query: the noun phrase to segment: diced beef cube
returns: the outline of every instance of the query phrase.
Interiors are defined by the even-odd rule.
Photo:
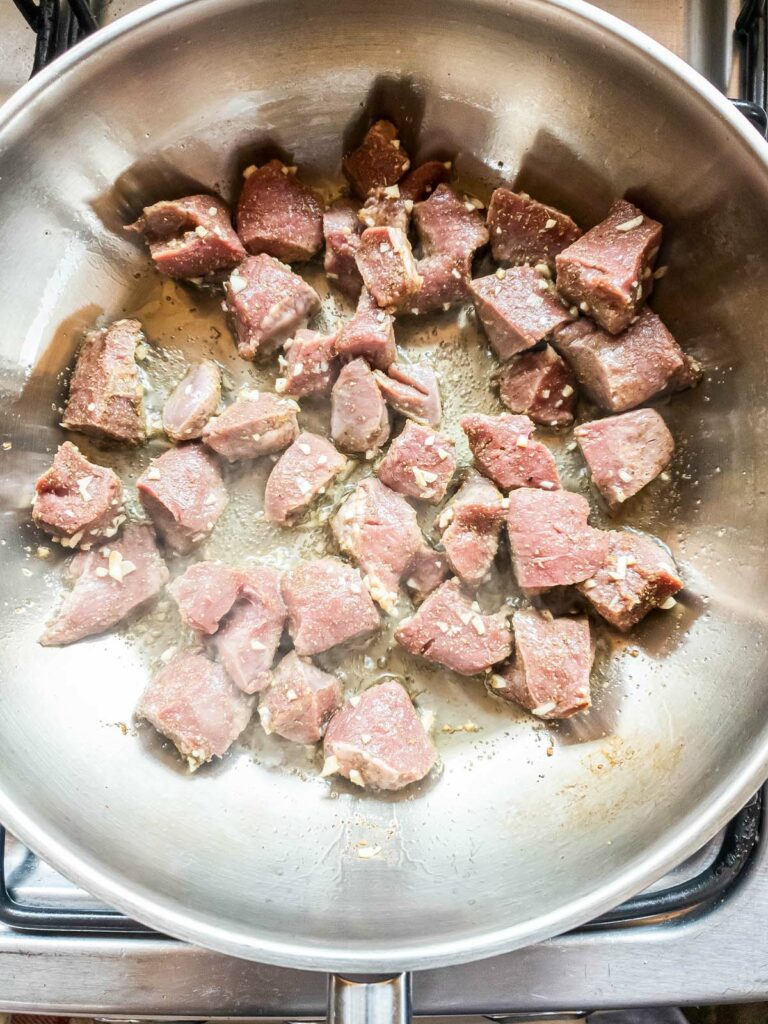
[[[282,589],[283,596],[288,612],[288,628],[297,654],[304,657],[317,654],[343,643],[368,636],[380,628],[380,618],[359,570],[332,556],[304,562],[284,575]]]
[[[432,504],[438,504],[443,500],[456,468],[455,443],[446,435],[435,433],[433,429],[409,420],[400,434],[392,443],[377,469],[378,478],[391,489],[405,495],[427,501]]]
[[[410,300],[419,290],[422,284],[407,236],[401,229],[387,227],[372,227],[363,232],[356,259],[365,286],[379,307],[391,311],[408,306]]]
[[[246,252],[232,226],[229,208],[219,198],[208,195],[195,195],[176,200],[162,201],[145,208],[142,215],[129,229],[141,232],[148,242],[151,256],[159,272],[172,278],[189,279],[207,277],[218,272],[230,270],[245,258]]]
[[[218,416],[211,419],[206,425],[203,432],[204,443],[230,462],[273,454],[283,450],[297,438],[299,432],[296,402],[267,392],[245,391]]]
[[[328,394],[338,373],[338,360],[335,354],[336,335],[324,335],[316,331],[303,329],[297,332],[295,337],[285,342],[284,349],[287,354],[282,377],[276,380],[275,388],[280,394],[298,397]]]
[[[553,268],[555,256],[578,239],[581,235],[581,231],[572,219],[560,210],[539,202],[526,195],[501,187],[493,192],[489,205],[487,218],[493,257],[497,262],[507,262],[514,265],[543,262]]]
[[[281,591],[281,573],[268,565],[242,571],[240,597],[209,642],[211,647],[233,681],[243,692],[250,693],[261,691],[269,685],[271,679],[270,672],[282,635],[287,614]]]
[[[507,521],[509,539],[516,579],[521,588],[535,590],[578,583],[592,576],[604,561],[610,543],[610,534],[588,526],[589,505],[586,499],[578,494],[562,490],[551,492],[528,488],[522,488],[510,493]]]
[[[501,400],[511,412],[529,416],[535,423],[550,426],[563,426],[572,423],[577,397],[576,377],[570,367],[548,344],[544,349],[522,352],[503,365],[498,376]]]
[[[508,657],[512,649],[512,637],[506,615],[503,611],[485,615],[472,597],[463,590],[459,581],[454,578],[445,582],[425,600],[411,618],[403,621],[395,633],[396,641],[408,651],[463,675],[473,675],[486,671],[494,664]]]
[[[421,289],[406,301],[400,311],[414,315],[420,315],[442,310],[446,311],[455,305],[468,299],[470,294],[471,260],[470,255],[458,255],[437,253],[417,260],[416,269],[422,281]]]
[[[583,390],[591,400],[603,408],[615,412],[625,411],[663,392],[690,385],[691,380],[684,353],[658,316],[645,308],[633,324],[622,334],[614,336],[602,330],[588,319],[582,319],[559,330],[551,342],[572,368]]]
[[[609,548],[603,561],[594,574],[578,585],[578,589],[605,620],[621,631],[628,631],[653,609],[659,607],[665,608],[674,606],[673,596],[684,586],[671,555],[652,538],[629,532],[612,532],[607,535],[609,539]]]
[[[624,200],[617,200],[610,209],[607,218],[556,256],[557,288],[561,295],[587,313],[603,328],[613,334],[618,334],[628,327],[652,289],[653,281],[652,268],[661,243],[662,227],[658,222],[645,215],[639,208]]]
[[[322,739],[329,719],[341,707],[342,687],[338,678],[318,668],[292,651],[283,658],[273,672],[270,685],[261,695],[258,710],[263,728],[268,734],[275,733],[290,741],[303,744],[313,744]]]
[[[323,493],[332,480],[345,467],[347,460],[324,437],[303,431],[282,455],[273,468],[267,481],[264,499],[264,514],[269,521],[286,524],[310,505],[319,494]]]
[[[363,358],[356,358],[342,367],[340,374],[332,389],[331,402],[331,432],[334,442],[345,451],[359,453],[374,452],[387,442],[390,432],[390,424],[388,410],[369,365]]]
[[[514,661],[492,680],[493,692],[498,696],[516,702],[542,719],[565,719],[590,708],[590,675],[594,657],[594,648],[588,619],[584,615],[558,618],[529,609],[514,612],[512,623],[516,649]]]
[[[474,252],[488,243],[489,235],[480,210],[483,205],[468,197],[461,198],[448,184],[441,184],[432,193],[429,198],[415,205],[413,215],[424,256],[440,253],[456,256],[471,256]]]
[[[328,280],[344,294],[355,299],[359,294],[362,287],[362,278],[357,267],[356,257],[359,246],[362,226],[357,218],[358,204],[349,199],[343,198],[335,201],[323,214],[323,230],[325,241],[324,267]]]
[[[499,359],[503,361],[520,352],[534,346],[549,336],[555,330],[570,322],[574,318],[556,294],[551,281],[529,266],[520,266],[472,280],[470,286],[476,312]]]
[[[474,470],[470,470],[463,484],[438,518],[438,526],[442,531],[442,543],[450,566],[463,582],[472,587],[478,587],[489,571],[498,551],[500,530],[505,517],[502,495],[490,481]]]
[[[137,717],[145,719],[172,742],[192,770],[216,757],[222,757],[249,723],[253,709],[253,699],[244,695],[229,681],[222,667],[212,662],[199,650],[186,650],[179,653],[158,671],[143,693],[136,712]]]
[[[344,157],[342,164],[343,172],[356,194],[363,200],[375,188],[390,186],[397,183],[410,166],[408,155],[400,144],[395,126],[386,120],[380,120],[373,124],[359,147]]]
[[[218,366],[211,360],[205,360],[192,365],[165,403],[162,414],[163,428],[168,436],[175,441],[184,441],[196,439],[202,436],[205,425],[218,408],[221,395],[221,376]]]
[[[36,481],[32,515],[34,522],[65,547],[74,548],[83,545],[90,546],[96,539],[114,536],[125,518],[122,514],[123,491],[121,481],[112,470],[89,462],[74,444],[66,442],[59,447],[51,467]]]
[[[140,500],[164,542],[175,551],[184,554],[209,535],[228,504],[228,495],[218,466],[214,458],[200,444],[191,444],[171,449],[152,461],[137,482]]]
[[[70,574],[74,582],[73,588],[66,596],[58,613],[47,626],[40,640],[42,646],[64,645],[107,631],[155,597],[169,580],[168,571],[156,545],[154,530],[147,524],[127,524],[121,536],[107,546],[76,554],[70,566]]]
[[[202,561],[192,565],[168,586],[168,591],[178,606],[181,618],[185,625],[201,633],[212,634],[216,632],[222,619],[228,614],[238,597],[243,581],[243,573],[220,562]]]
[[[325,765],[323,774],[338,773],[359,786],[383,790],[399,790],[425,777],[437,762],[437,752],[406,690],[396,681],[388,681],[366,689],[355,702],[350,701],[332,719],[327,729],[324,743]]]
[[[402,198],[416,202],[421,202],[434,192],[438,185],[448,181],[451,171],[451,163],[436,160],[432,160],[419,165],[408,172],[399,182],[399,189]]]
[[[383,226],[397,228],[407,234],[409,228],[410,216],[413,206],[413,201],[401,197],[399,186],[395,185],[374,189],[369,195],[357,215],[360,223],[364,228]]]
[[[694,357],[686,353],[683,353],[683,366],[674,374],[670,384],[670,391],[682,391],[696,386],[701,382],[703,375],[703,368],[700,362]]]
[[[114,322],[109,327],[88,332],[80,348],[69,386],[69,395],[62,422],[63,428],[102,438],[110,439],[129,444],[137,444],[145,439],[143,392],[136,364],[136,347],[145,340],[139,321],[128,319]]]
[[[246,258],[234,271],[225,286],[226,304],[234,324],[239,355],[246,359],[255,359],[272,353],[301,328],[306,326],[309,318],[320,309],[320,300],[315,291],[286,265],[266,254]]]
[[[426,597],[440,586],[450,575],[450,568],[446,557],[424,542],[416,552],[407,571],[405,582],[412,599],[417,604],[422,602]]]
[[[393,316],[378,306],[366,289],[362,289],[355,314],[340,330],[336,340],[336,353],[344,362],[363,356],[371,366],[386,371],[397,356]]]
[[[471,414],[461,418],[460,425],[467,436],[477,469],[505,491],[515,488],[540,488],[551,491],[560,488],[559,476],[553,455],[546,445],[531,437],[535,425],[527,416],[504,413],[498,416]]]
[[[272,160],[261,167],[248,169],[237,206],[236,219],[238,233],[246,250],[253,255],[265,253],[287,263],[306,261],[319,251],[323,240],[323,208],[316,193],[299,181],[294,168],[288,167],[278,160]]]
[[[400,581],[408,569],[416,553],[424,543],[414,510],[407,501],[374,478],[367,478],[361,482],[342,504],[332,522],[332,530],[340,549],[351,557],[365,574],[365,582],[371,595],[386,612],[392,612],[397,604]]]
[[[437,377],[433,368],[426,361],[414,364],[392,364],[385,375],[377,371],[375,375],[379,387],[388,405],[395,411],[414,420],[433,426],[439,426],[442,416],[441,401]]]

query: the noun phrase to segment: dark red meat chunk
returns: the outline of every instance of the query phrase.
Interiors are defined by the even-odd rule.
[[[264,512],[267,519],[284,525],[297,516],[321,494],[346,465],[347,461],[324,437],[303,431],[282,455],[273,468],[267,481],[264,499]]]
[[[408,299],[401,311],[416,315],[420,315],[442,310],[447,311],[453,306],[468,299],[470,295],[471,257],[467,255],[458,255],[438,253],[417,260],[416,269],[422,281],[421,289],[413,296]]]
[[[463,484],[438,518],[438,525],[442,532],[442,542],[448,562],[455,573],[466,585],[478,587],[488,573],[498,552],[500,530],[505,517],[502,495],[490,481],[474,470],[470,470]]]
[[[345,157],[342,163],[343,172],[355,192],[361,199],[365,199],[373,189],[396,184],[411,165],[408,155],[400,144],[395,126],[386,120],[381,120],[374,123],[368,131],[361,145]]]
[[[400,194],[402,198],[414,202],[421,202],[434,192],[438,185],[448,181],[451,171],[451,162],[432,160],[419,165],[411,170],[400,180],[399,185]]]
[[[328,280],[344,294],[355,299],[359,294],[362,287],[362,278],[357,267],[356,257],[360,242],[361,226],[357,216],[358,206],[354,201],[342,198],[334,202],[323,214],[323,230],[325,241],[324,267]]]
[[[410,216],[413,206],[413,201],[401,197],[399,186],[395,185],[374,189],[369,195],[357,215],[360,223],[364,228],[380,226],[386,226],[400,229],[407,234],[409,228]]]
[[[536,423],[551,426],[564,426],[572,423],[577,397],[576,377],[570,367],[548,344],[543,349],[523,352],[513,358],[500,369],[498,376],[501,400],[511,412],[526,415]]]
[[[413,601],[418,604],[444,582],[451,574],[447,558],[424,542],[416,552],[407,571],[406,585]]]
[[[345,362],[358,357],[364,357],[370,365],[386,371],[397,356],[394,328],[394,321],[392,315],[379,307],[367,291],[363,288],[354,316],[341,327],[336,342],[336,353]]]
[[[365,286],[379,307],[391,311],[408,307],[410,300],[419,290],[422,284],[407,236],[401,229],[387,227],[372,227],[363,232],[356,259]]]
[[[487,218],[493,257],[497,262],[517,265],[543,262],[553,268],[555,256],[578,239],[582,232],[572,219],[562,211],[534,200],[530,196],[501,187],[493,192],[489,205]]]
[[[462,198],[448,184],[440,184],[428,198],[414,206],[413,217],[425,257],[438,253],[467,257],[488,243],[489,235],[481,214],[482,204],[469,197]]]
[[[297,417],[298,406],[295,401],[266,392],[244,391],[222,414],[209,420],[203,431],[203,442],[229,462],[272,454],[284,449],[295,440],[299,432]]]
[[[196,631],[210,635],[216,632],[222,619],[228,614],[239,595],[243,580],[242,572],[220,562],[202,561],[192,565],[168,586],[168,591],[178,606],[183,623]]]
[[[389,414],[373,373],[364,358],[357,358],[342,367],[340,374],[332,389],[331,402],[331,432],[334,442],[343,450],[356,453],[374,452],[388,441],[390,430]]]
[[[438,505],[444,498],[456,468],[455,443],[446,435],[435,433],[433,429],[409,420],[403,430],[393,442],[377,469],[378,478],[394,491]]]
[[[191,366],[183,378],[168,398],[163,409],[162,418],[164,431],[172,440],[181,442],[196,439],[202,436],[205,425],[218,408],[221,395],[221,376],[218,366],[211,360],[204,360]]]
[[[274,733],[293,742],[312,745],[322,739],[329,719],[341,707],[342,687],[338,678],[318,668],[292,651],[281,660],[272,674],[270,686],[261,695],[259,703],[259,714],[263,728],[269,734]]]
[[[336,335],[324,335],[316,331],[303,329],[283,344],[286,355],[281,377],[276,380],[275,388],[278,393],[295,397],[304,397],[312,395],[328,395],[338,372],[338,360],[335,355],[336,347]]]
[[[323,208],[316,193],[299,181],[294,168],[286,166],[280,160],[273,160],[258,168],[248,168],[237,207],[236,218],[238,233],[246,250],[253,255],[265,253],[286,263],[306,261],[319,251],[323,240]]]
[[[528,416],[504,413],[498,416],[473,414],[462,417],[459,423],[467,436],[477,469],[505,491],[515,488],[540,488],[551,491],[560,488],[559,477],[553,455],[546,445],[531,436],[535,428]]]
[[[414,364],[402,364],[394,363],[389,367],[386,375],[377,371],[375,374],[378,385],[387,403],[393,410],[411,419],[433,426],[439,426],[442,415],[441,401],[437,377],[433,368],[426,361]]]

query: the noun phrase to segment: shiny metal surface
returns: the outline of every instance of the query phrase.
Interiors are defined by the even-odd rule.
[[[357,1024],[364,1021],[368,1024],[407,1024],[411,1019],[411,976],[407,974],[399,974],[387,977],[350,978],[334,975],[329,978],[328,1024]]]
[[[644,37],[579,3],[486,0],[445,4],[438,20],[428,3],[340,1],[335,5],[199,0],[153,5],[107,29],[10,101],[0,121],[2,356],[5,434],[14,446],[3,454],[5,605],[0,701],[0,817],[57,867],[109,902],[165,931],[240,956],[297,967],[365,971],[459,963],[533,942],[583,921],[642,887],[713,834],[765,777],[767,758],[765,515],[766,357],[761,347],[766,325],[768,179],[764,145],[703,80]],[[342,140],[367,98],[372,108],[406,120],[409,134],[430,147],[459,152],[458,172],[487,188],[518,173],[522,187],[566,206],[581,220],[596,220],[611,196],[628,190],[668,225],[664,257],[674,268],[659,288],[655,306],[708,370],[704,388],[675,399],[668,416],[681,444],[675,482],[643,520],[672,546],[691,586],[678,610],[645,626],[605,672],[594,712],[551,736],[513,713],[500,714],[472,684],[447,689],[452,704],[483,726],[480,734],[456,733],[443,746],[444,775],[417,792],[381,800],[279,770],[247,749],[190,781],[151,739],[123,734],[147,669],[141,647],[112,636],[61,652],[38,650],[34,640],[58,590],[54,574],[25,555],[28,492],[56,440],[57,379],[86,323],[121,312],[144,258],[114,232],[128,210],[179,182],[179,175],[229,192],[244,155],[267,137],[323,176],[336,168]],[[355,853],[362,840],[382,846],[382,856],[362,862]],[[450,993],[467,974],[458,969],[439,976]],[[470,332],[456,339],[456,361]],[[184,947],[180,958],[208,956]],[[194,315],[181,326],[194,334]]]

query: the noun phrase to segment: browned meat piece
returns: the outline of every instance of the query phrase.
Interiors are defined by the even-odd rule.
[[[375,374],[378,385],[388,405],[395,411],[414,420],[433,426],[439,426],[442,415],[442,409],[437,377],[433,368],[425,362],[414,364],[401,364],[393,363],[388,369],[386,376],[378,371]]]
[[[535,423],[550,426],[563,426],[571,423],[577,399],[576,378],[570,367],[548,344],[544,349],[524,352],[514,357],[501,368],[498,377],[501,400],[511,412],[528,415]]]
[[[602,330],[589,320],[582,319],[559,330],[551,342],[572,368],[584,392],[598,405],[613,412],[625,411],[663,392],[690,386],[695,382],[684,353],[658,316],[646,308],[623,334],[614,336]]]
[[[388,411],[371,369],[363,358],[357,358],[342,367],[340,374],[332,389],[331,402],[331,432],[334,442],[345,451],[357,453],[374,452],[387,442],[390,432],[390,424]]]
[[[302,432],[282,455],[273,468],[267,481],[264,499],[264,512],[267,520],[285,525],[310,505],[318,495],[323,493],[332,480],[345,467],[347,460],[325,438],[309,432]]]
[[[325,241],[324,267],[328,280],[344,294],[355,299],[359,294],[362,287],[362,279],[356,263],[356,256],[360,241],[361,227],[357,217],[358,206],[354,201],[343,198],[335,201],[325,212],[323,218],[323,230]]]
[[[624,200],[617,200],[610,209],[607,218],[556,256],[557,288],[561,295],[587,313],[603,328],[613,334],[618,334],[628,327],[652,289],[653,281],[652,269],[661,243],[662,227],[658,222],[643,214],[639,208]]]
[[[455,443],[446,435],[435,433],[433,429],[409,420],[400,434],[394,440],[376,470],[381,481],[394,491],[438,505],[444,498],[456,468]]]
[[[399,185],[401,198],[415,202],[421,202],[434,192],[438,185],[448,181],[451,171],[451,166],[450,162],[431,160],[412,169],[400,180]]]
[[[137,481],[137,487],[142,505],[153,521],[160,536],[169,547],[183,554],[189,552],[198,543],[207,538],[228,504],[228,495],[216,461],[201,445],[194,443],[177,448],[173,448],[151,461],[148,468]]]
[[[516,651],[514,661],[491,680],[495,695],[520,704],[542,719],[563,719],[588,709],[591,703],[590,688],[590,675],[594,657],[594,648],[588,619],[584,616],[555,618],[531,609],[523,609],[514,613],[512,620]]]
[[[555,256],[578,239],[582,232],[572,219],[562,211],[537,201],[523,193],[517,193],[502,187],[494,190],[489,204],[487,220],[493,257],[497,262],[507,262],[515,265],[542,262],[553,268]]]
[[[395,184],[387,187],[374,189],[369,195],[357,215],[360,223],[364,228],[380,226],[386,226],[400,229],[407,234],[409,228],[410,216],[413,206],[413,201],[401,197],[399,186]]]
[[[508,657],[512,649],[512,638],[505,611],[485,615],[477,603],[463,589],[456,578],[445,582],[425,600],[411,618],[403,621],[394,634],[398,643],[411,653],[419,655],[430,661],[444,666],[462,675],[474,675],[490,669],[492,665]]]
[[[703,368],[700,362],[695,358],[684,352],[683,357],[684,365],[679,371],[675,373],[670,383],[670,390],[675,391],[682,391],[696,386],[701,382],[703,375]]]
[[[489,235],[481,214],[482,204],[468,197],[461,198],[448,184],[441,184],[432,193],[429,198],[415,205],[413,215],[424,257],[440,253],[456,256],[470,257],[474,252],[488,243]]]
[[[189,627],[201,633],[212,634],[216,632],[222,619],[228,614],[238,597],[243,581],[243,573],[220,562],[202,561],[192,565],[168,586],[168,591],[178,606],[182,622]]]
[[[304,562],[284,575],[282,589],[283,596],[288,612],[288,628],[297,654],[304,656],[317,654],[343,643],[368,636],[380,628],[380,618],[359,571],[335,557],[328,557]]]
[[[336,353],[344,362],[359,357],[364,357],[370,365],[386,371],[397,356],[393,317],[387,312],[379,308],[366,289],[362,289],[355,314],[340,330],[336,340]]]
[[[290,741],[303,744],[313,744],[322,739],[329,719],[341,707],[342,687],[337,677],[321,670],[292,651],[279,662],[272,675],[270,685],[261,695],[258,710],[262,725],[267,734],[275,733]]]
[[[359,695],[359,699],[347,703],[332,719],[327,729],[324,744],[325,763],[323,775],[340,774],[358,786],[384,790],[398,790],[425,777],[437,762],[437,752],[405,689],[396,681],[388,681],[371,687]]]
[[[287,612],[281,593],[281,573],[268,565],[241,571],[240,597],[209,642],[211,648],[223,665],[229,677],[243,692],[254,693],[265,689],[271,682],[270,670],[283,633]]]
[[[381,120],[374,123],[367,133],[361,145],[355,150],[344,157],[342,164],[343,172],[356,194],[363,200],[375,188],[390,186],[397,183],[410,166],[408,155],[400,144],[395,126],[386,120]]]
[[[400,311],[414,315],[420,315],[441,310],[445,312],[453,306],[468,299],[470,295],[471,257],[467,255],[456,255],[439,253],[417,260],[416,269],[422,281],[421,289],[406,301]]]
[[[135,359],[137,346],[145,341],[140,324],[137,320],[127,319],[113,322],[109,327],[88,332],[79,350],[69,386],[69,395],[62,422],[64,428],[101,438],[106,438],[129,444],[141,443],[145,438],[143,394]]]
[[[283,450],[297,438],[299,431],[297,416],[298,405],[295,401],[266,392],[244,391],[222,414],[209,420],[203,431],[203,442],[229,462],[272,454]]]
[[[168,436],[178,442],[196,439],[202,436],[205,425],[218,408],[221,395],[221,375],[218,367],[212,360],[205,360],[191,366],[183,378],[168,398],[163,409],[163,428]]]
[[[156,596],[168,581],[168,571],[156,545],[154,531],[147,524],[127,524],[120,537],[105,546],[76,554],[70,565],[70,575],[74,582],[73,588],[66,596],[58,613],[47,626],[39,641],[43,646],[65,645],[108,630]]]
[[[505,491],[515,488],[539,488],[552,491],[560,487],[559,477],[553,455],[546,445],[531,437],[535,426],[527,416],[504,413],[498,416],[472,414],[461,418],[460,424],[467,437],[477,468]]]
[[[588,526],[589,504],[581,495],[567,491],[546,492],[538,489],[522,488],[510,493],[507,521],[509,540],[516,579],[520,587],[527,589],[541,589],[578,583],[592,576],[605,559],[609,544],[610,534]]]
[[[229,207],[218,198],[208,195],[194,195],[177,200],[162,201],[145,208],[141,217],[127,229],[143,233],[148,243],[151,256],[159,272],[173,278],[190,279],[206,277],[230,270],[245,258],[246,253],[231,223]]]
[[[336,335],[324,335],[316,331],[303,329],[298,331],[295,337],[285,342],[284,350],[287,354],[283,368],[283,376],[276,380],[275,388],[278,393],[295,397],[305,397],[311,395],[328,395],[338,372],[338,360],[335,355]]]
[[[666,467],[674,453],[674,440],[659,412],[651,409],[640,409],[617,416],[581,424],[573,433],[579,444],[595,485],[611,507],[616,507],[637,493]]]
[[[145,719],[172,742],[193,771],[214,757],[222,757],[249,723],[253,709],[253,699],[244,695],[229,681],[222,667],[212,662],[199,650],[186,650],[179,653],[160,669],[145,689],[136,712],[137,717]]]
[[[422,544],[414,556],[408,569],[405,583],[414,602],[418,605],[450,576],[450,570],[448,562],[445,556],[439,553],[426,543]]]
[[[671,555],[652,538],[629,532],[612,532],[607,534],[609,547],[606,557],[594,575],[578,585],[578,589],[604,619],[621,631],[628,631],[655,607],[670,608],[675,604],[673,596],[684,586]]]
[[[379,307],[391,311],[408,306],[410,300],[419,290],[422,284],[408,239],[403,230],[387,227],[372,227],[363,232],[356,259],[365,286]]]
[[[238,233],[246,250],[253,255],[265,253],[286,263],[306,261],[319,251],[323,240],[323,208],[317,194],[298,180],[295,167],[288,167],[278,160],[272,160],[263,166],[248,168],[237,207],[236,218]]]
[[[320,300],[315,291],[286,265],[265,254],[245,259],[233,272],[225,286],[226,304],[234,325],[239,355],[245,359],[255,359],[272,353],[299,330],[307,325],[308,319],[320,309]]]
[[[550,280],[528,265],[498,271],[494,274],[471,281],[470,287],[476,312],[497,355],[503,361],[524,350],[532,347],[551,335],[554,330],[570,322],[574,318],[558,297]]]
[[[407,501],[374,478],[367,478],[361,482],[342,504],[332,522],[332,530],[340,549],[349,555],[365,574],[364,580],[372,597],[387,612],[392,612],[397,605],[400,581],[409,568],[416,553],[423,546],[423,539],[414,510]]]
[[[32,515],[33,521],[64,547],[73,548],[83,545],[87,548],[97,539],[115,536],[125,518],[122,514],[123,491],[121,481],[112,470],[89,462],[74,444],[66,442],[59,447],[51,467],[36,481]]]
[[[438,518],[438,526],[442,531],[442,543],[450,566],[463,582],[472,587],[478,587],[489,571],[498,551],[500,530],[505,516],[502,495],[490,481],[474,470],[470,470],[459,490]]]

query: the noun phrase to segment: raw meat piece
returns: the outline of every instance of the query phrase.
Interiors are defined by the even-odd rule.
[[[325,242],[324,268],[328,279],[344,294],[355,299],[359,294],[362,287],[362,279],[356,263],[356,256],[360,241],[361,226],[357,216],[358,205],[353,201],[343,198],[335,201],[323,214],[323,230]]]
[[[342,643],[368,636],[380,627],[379,614],[365,586],[360,571],[335,557],[329,556],[320,559],[304,562],[284,575],[282,589],[283,597],[288,610],[288,627],[296,652],[302,656],[318,654]]]
[[[640,409],[617,416],[581,424],[573,433],[579,444],[595,485],[611,507],[616,507],[634,495],[657,476],[668,464],[674,452],[674,440],[663,419],[654,409]]]
[[[442,531],[442,543],[450,566],[466,585],[478,587],[489,571],[498,551],[500,530],[505,516],[502,495],[491,482],[475,470],[470,469],[460,488],[438,518],[438,526]]]
[[[102,438],[106,438],[129,444],[137,444],[145,439],[143,392],[135,360],[137,346],[145,341],[140,324],[137,320],[126,319],[113,322],[109,327],[88,332],[79,350],[69,386],[69,396],[62,420],[63,428]]]
[[[294,441],[299,432],[297,417],[298,406],[295,401],[266,392],[242,391],[236,400],[218,416],[210,419],[203,431],[203,442],[229,462],[260,457],[281,451]]]
[[[125,518],[122,514],[123,491],[121,481],[112,470],[89,462],[74,444],[65,441],[58,449],[51,467],[36,481],[32,515],[33,521],[64,547],[74,548],[83,545],[90,546],[96,539],[114,536]]]
[[[531,437],[535,426],[527,416],[504,413],[498,416],[471,414],[460,419],[460,424],[467,437],[477,468],[503,490],[524,487],[540,488],[551,491],[560,488],[559,477],[553,455],[546,445]]]
[[[331,402],[331,432],[334,442],[345,451],[359,453],[373,452],[386,443],[390,433],[389,413],[373,374],[365,359],[357,358],[342,367],[338,378],[332,389]]]
[[[158,671],[143,693],[136,712],[137,717],[146,719],[163,735],[171,740],[192,771],[215,757],[222,757],[249,723],[253,708],[253,698],[246,697],[228,680],[222,667],[212,662],[199,650],[186,650],[179,653]]]
[[[264,512],[267,520],[285,525],[311,504],[318,495],[324,492],[333,479],[346,465],[347,459],[337,451],[331,443],[321,436],[303,431],[282,455],[273,468],[267,481],[264,498]]]
[[[578,583],[592,576],[604,561],[610,542],[610,534],[588,526],[589,503],[579,494],[561,490],[550,492],[528,488],[522,488],[510,493],[507,521],[509,539],[516,579],[520,587],[527,589],[541,589]]]
[[[265,254],[247,258],[233,271],[225,285],[226,305],[233,321],[239,355],[246,360],[271,355],[286,339],[294,336],[320,308],[320,299],[314,290],[285,264]]]
[[[442,416],[442,409],[437,377],[433,368],[426,362],[412,364],[402,364],[394,363],[389,367],[386,375],[376,371],[375,376],[379,387],[388,405],[395,411],[418,422],[438,427]]]
[[[387,227],[375,227],[364,230],[356,258],[358,267],[365,286],[379,307],[391,311],[408,306],[410,300],[419,290],[422,284],[407,236],[401,229]]]
[[[443,500],[456,468],[455,444],[448,435],[437,434],[430,428],[409,420],[400,434],[392,443],[376,470],[381,481],[394,491],[438,505]]]
[[[385,119],[373,123],[359,147],[344,157],[342,164],[343,172],[355,192],[361,199],[365,199],[374,188],[385,187],[397,183],[410,166],[408,155],[400,144],[395,126]]]
[[[220,198],[208,195],[194,195],[177,200],[162,201],[143,209],[142,216],[127,229],[141,232],[148,242],[151,256],[159,272],[172,278],[191,279],[204,277],[232,269],[245,258],[246,253],[231,223],[229,208]]]
[[[587,313],[603,328],[616,335],[627,328],[652,289],[653,281],[652,269],[661,243],[662,227],[658,222],[643,214],[639,208],[624,200],[616,200],[611,207],[608,217],[556,256],[557,288],[561,295]]]
[[[571,423],[577,399],[576,378],[570,367],[548,344],[544,349],[524,352],[514,357],[500,369],[498,377],[501,401],[511,412],[528,415],[535,423],[550,426],[563,426]]]
[[[508,262],[514,265],[543,262],[553,268],[555,256],[578,239],[582,232],[572,219],[560,210],[537,201],[523,193],[517,193],[502,187],[493,191],[488,210],[488,224],[493,259],[498,262]]]
[[[163,409],[163,428],[168,436],[175,441],[184,441],[196,439],[202,436],[205,425],[218,408],[221,395],[221,375],[218,367],[212,360],[205,360],[191,366],[183,378],[168,398]]]
[[[369,195],[357,214],[359,222],[364,228],[380,226],[386,226],[400,229],[407,234],[410,220],[410,214],[413,208],[413,200],[407,200],[401,197],[399,186],[395,185],[374,189]]]
[[[471,596],[464,591],[456,578],[447,581],[427,597],[412,617],[402,622],[395,633],[395,640],[408,651],[463,675],[473,675],[486,671],[494,664],[508,657],[512,649],[512,638],[506,614],[502,611],[485,615]]]
[[[216,461],[200,444],[193,444],[171,449],[152,461],[137,482],[140,500],[165,543],[180,554],[188,553],[198,543],[207,538],[228,504],[228,495]]]
[[[105,547],[95,548],[87,552],[79,552],[70,563],[70,574],[74,582],[73,588],[65,597],[59,612],[47,626],[39,641],[43,646],[65,645],[110,629],[157,595],[168,581],[168,571],[156,545],[154,530],[147,524],[127,524],[120,537]]]
[[[268,734],[275,733],[288,740],[303,744],[312,744],[322,739],[329,720],[342,704],[342,686],[337,677],[321,670],[308,661],[299,658],[295,651],[290,651],[279,663],[272,674],[270,686],[261,694],[258,711],[263,728]]]
[[[243,186],[237,206],[236,219],[238,233],[246,250],[253,255],[264,253],[288,263],[306,261],[319,251],[323,240],[323,208],[317,194],[298,180],[295,167],[288,167],[278,160],[272,160],[259,168],[251,167],[246,171]]]
[[[187,626],[201,633],[212,634],[216,632],[222,619],[228,614],[238,597],[243,581],[242,572],[220,562],[202,561],[192,565],[168,586],[168,591],[178,606],[182,622]]]
[[[610,546],[604,561],[593,576],[578,585],[578,590],[585,596],[600,615],[619,630],[628,631],[654,608],[674,606],[672,597],[684,586],[671,555],[652,538],[629,532],[612,532],[607,534]]]
[[[450,162],[430,160],[410,170],[399,182],[400,193],[402,198],[416,202],[420,202],[428,197],[442,183],[447,181],[450,176],[451,166]]]
[[[366,289],[362,289],[355,314],[340,330],[336,342],[336,353],[344,362],[361,356],[367,360],[370,365],[386,371],[397,357],[393,317],[387,312],[379,308]]]
[[[303,329],[298,331],[295,337],[285,342],[284,349],[287,353],[286,361],[283,370],[284,376],[275,381],[275,390],[280,394],[298,397],[328,394],[338,373],[338,360],[335,355],[336,335],[324,335],[316,331]]]
[[[481,214],[482,204],[468,197],[461,198],[448,184],[440,184],[427,199],[415,205],[413,215],[424,257],[438,253],[469,257],[477,250],[488,243],[489,235]]]
[[[385,790],[398,790],[425,777],[437,762],[437,752],[406,690],[396,681],[388,681],[371,687],[360,694],[357,700],[348,702],[332,719],[326,732],[324,744],[325,764],[323,775],[338,773],[359,786]]]
[[[594,648],[588,619],[584,615],[558,618],[529,609],[514,612],[512,623],[516,650],[514,661],[491,680],[495,695],[520,704],[542,719],[564,719],[590,708],[590,675],[594,657]]]
[[[517,353],[534,346],[549,336],[555,330],[574,319],[558,297],[550,280],[531,267],[521,266],[498,271],[494,274],[471,281],[470,286],[476,312],[499,359],[504,361]]]
[[[422,281],[421,289],[406,301],[400,311],[416,315],[425,314],[439,310],[446,311],[455,305],[468,299],[470,294],[471,256],[466,254],[455,255],[451,254],[438,253],[417,260],[416,269]]]
[[[416,552],[407,571],[406,585],[414,602],[418,604],[445,581],[450,576],[450,569],[446,557],[424,542]]]

